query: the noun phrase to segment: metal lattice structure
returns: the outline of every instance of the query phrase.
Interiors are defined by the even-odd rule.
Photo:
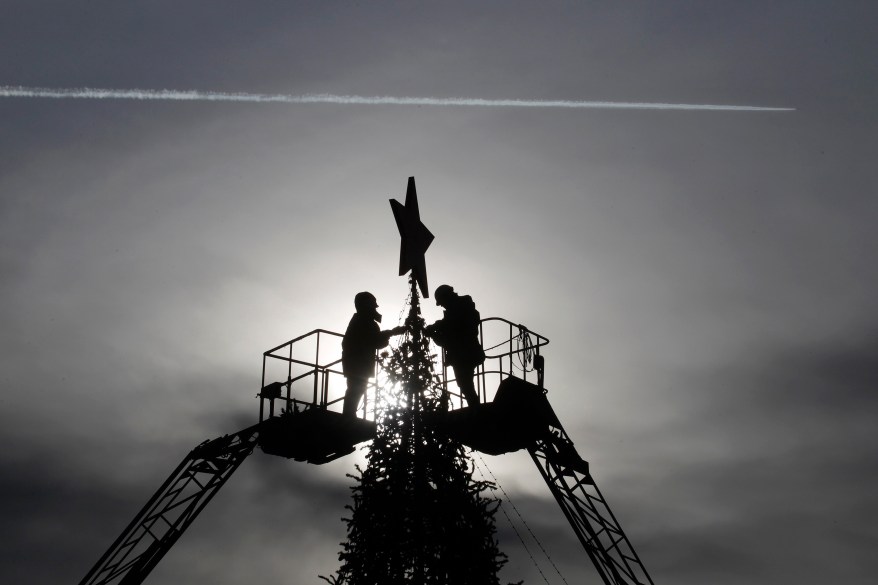
[[[575,533],[605,584],[610,585],[655,585],[589,472],[588,465],[577,453],[573,443],[559,423],[551,426],[549,434],[535,443],[528,451]]]
[[[152,569],[170,549],[185,530],[256,446],[258,437],[258,424],[236,433],[205,442],[191,451],[80,583],[80,585],[136,585],[142,583]]]

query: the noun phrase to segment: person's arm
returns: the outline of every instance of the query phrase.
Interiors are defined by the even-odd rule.
[[[396,336],[401,334],[405,332],[405,326],[398,326],[393,329],[389,330],[379,331],[378,333],[376,350],[385,347],[389,344],[390,337]]]
[[[425,332],[428,337],[432,339],[435,343],[441,347],[444,347],[444,329],[446,325],[445,320],[441,319],[426,327]]]

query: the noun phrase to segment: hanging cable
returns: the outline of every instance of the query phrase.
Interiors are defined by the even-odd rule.
[[[527,530],[549,562],[555,571],[565,584],[570,585],[540,541],[534,533],[498,480],[490,469],[487,464],[478,452],[472,451],[476,454],[484,467],[490,475],[492,482],[496,484]]]
[[[535,349],[528,330],[525,326],[518,324],[519,332],[517,336],[518,356],[522,371],[533,371],[533,358]]]
[[[549,582],[529,548],[523,537],[505,508],[501,504],[500,508],[528,555],[531,561],[547,585],[549,585]],[[474,466],[487,481],[487,476],[482,470],[476,461],[472,459]],[[498,500],[501,500],[496,491],[489,482],[489,489],[491,490],[493,497]],[[486,463],[482,460],[483,465]],[[495,485],[499,487],[499,483]]]
[[[509,352],[518,356],[518,366],[512,362],[513,366],[525,372],[533,371],[533,360],[535,353],[535,347],[528,329],[522,325],[517,325],[519,330],[517,335],[506,340],[500,342],[490,347],[484,348],[485,353],[511,342],[514,339],[516,343],[516,350]]]

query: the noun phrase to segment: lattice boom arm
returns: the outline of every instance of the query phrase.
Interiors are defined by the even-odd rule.
[[[257,442],[259,424],[244,430],[203,443],[190,452],[80,583],[80,585],[136,585],[141,583],[243,461],[253,450]]]
[[[594,481],[589,471],[588,463],[581,458],[561,425],[557,423],[550,425],[550,434],[527,449],[533,460],[604,582],[608,585],[654,585],[653,582]]]

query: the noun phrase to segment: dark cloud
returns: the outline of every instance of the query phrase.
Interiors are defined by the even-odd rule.
[[[64,474],[57,457],[31,453],[27,460],[10,461],[3,457],[0,493],[3,502],[1,535],[4,543],[0,575],[5,582],[51,583],[66,580],[75,575],[82,576],[111,540],[113,527],[123,527],[124,517],[139,507],[142,494],[126,492],[108,484],[98,475],[91,481]]]
[[[0,533],[5,544],[0,578],[5,582],[53,583],[82,577],[144,504],[177,463],[173,456],[182,459],[189,450],[163,454],[161,464],[153,463],[139,475],[146,477],[134,485],[113,471],[117,462],[105,459],[103,467],[84,475],[70,469],[70,458],[83,457],[82,446],[70,445],[69,450],[36,451],[24,445],[13,458],[3,457],[0,487],[4,521]],[[171,579],[211,577],[216,583],[234,583],[234,571],[247,561],[256,566],[284,561],[292,549],[306,555],[309,549],[319,549],[330,563],[321,568],[327,573],[333,570],[331,549],[345,536],[340,518],[350,493],[344,478],[326,478],[315,467],[264,455],[258,449],[228,482],[162,563]],[[316,567],[302,582],[316,582]]]
[[[636,520],[640,552],[663,579],[691,582],[702,580],[733,583],[757,577],[794,582],[820,582],[833,579],[841,567],[867,567],[873,564],[864,543],[873,541],[878,535],[867,521],[878,512],[872,493],[878,481],[876,418],[878,414],[878,364],[874,332],[820,345],[795,346],[730,362],[727,366],[683,380],[673,396],[679,412],[675,420],[638,438],[659,447],[663,472],[650,462],[651,471],[633,470],[626,479],[653,496],[645,502],[624,489],[619,507]],[[869,577],[847,571],[844,582],[865,583]]]

